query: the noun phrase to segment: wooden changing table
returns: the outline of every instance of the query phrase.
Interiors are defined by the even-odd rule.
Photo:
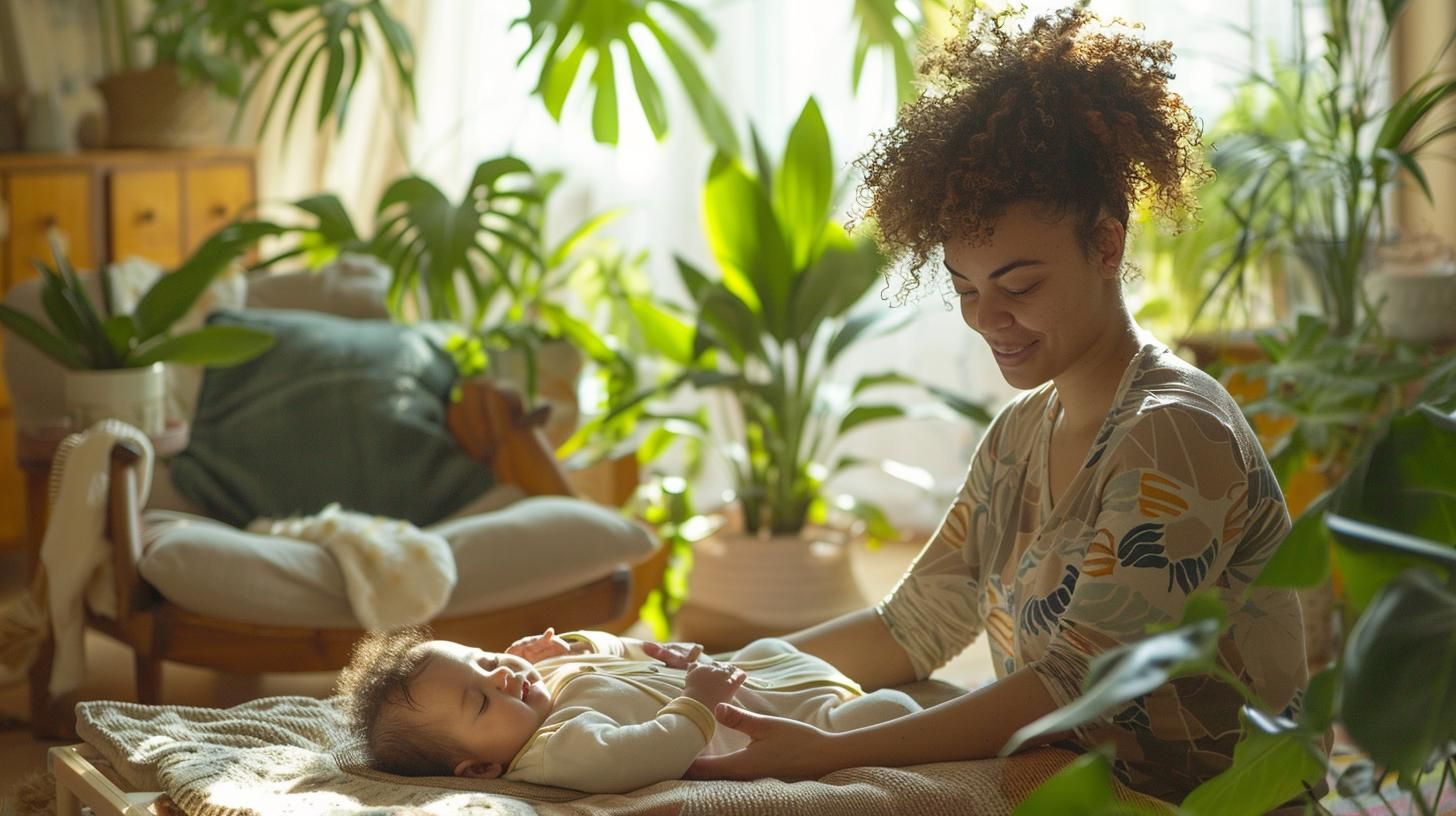
[[[48,765],[56,784],[56,816],[82,816],[84,807],[94,816],[172,816],[183,813],[164,792],[134,792],[93,747],[84,743],[51,748],[48,752]]]

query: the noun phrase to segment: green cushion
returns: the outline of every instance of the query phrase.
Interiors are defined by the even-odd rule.
[[[241,527],[256,518],[316,513],[332,501],[352,510],[406,520],[419,525],[434,523],[480,495],[493,484],[489,469],[466,456],[445,427],[445,412],[457,372],[449,355],[421,329],[377,320],[355,320],[306,311],[248,310],[213,314],[209,323],[251,327],[271,332],[277,340],[269,351],[245,365],[207,370],[186,450],[172,461],[171,472],[177,490],[213,517]]]

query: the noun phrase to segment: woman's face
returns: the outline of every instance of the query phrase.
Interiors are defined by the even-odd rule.
[[[1032,203],[1013,204],[996,223],[988,242],[973,246],[961,238],[944,243],[944,261],[959,299],[963,320],[987,341],[1007,382],[1020,389],[1031,389],[1066,372],[1092,352],[1115,340],[1126,328],[1119,278],[1124,233],[1121,224],[1108,216],[1098,226],[1089,257],[1076,235],[1075,216],[1051,217]]]

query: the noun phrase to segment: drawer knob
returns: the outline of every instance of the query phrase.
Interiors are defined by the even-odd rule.
[[[228,212],[226,205],[218,203],[211,206],[208,211],[210,216],[214,218],[223,218],[227,216]]]
[[[139,223],[146,224],[151,223],[155,221],[157,217],[155,210],[149,208],[138,213],[137,219]]]

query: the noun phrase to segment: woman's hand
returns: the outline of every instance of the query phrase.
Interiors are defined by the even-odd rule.
[[[751,738],[750,744],[741,750],[713,757],[701,757],[692,764],[684,777],[690,779],[718,779],[751,780],[771,777],[789,781],[817,778],[842,766],[832,756],[833,735],[803,723],[783,718],[754,714],[725,702],[715,707],[714,714],[720,724],[739,731]]]
[[[703,645],[694,643],[659,643],[652,641],[643,641],[641,647],[644,653],[651,657],[659,660],[669,667],[679,669],[686,669],[696,663],[703,650]]]
[[[505,653],[520,657],[533,664],[545,659],[572,653],[572,644],[555,635],[554,628],[548,627],[542,634],[519,639],[506,648]]]

